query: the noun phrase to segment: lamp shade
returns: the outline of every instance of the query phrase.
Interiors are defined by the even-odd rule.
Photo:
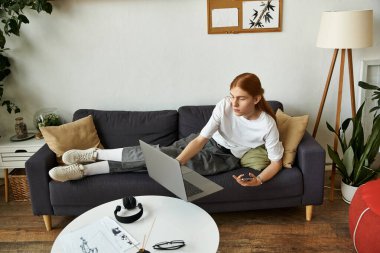
[[[373,10],[356,10],[354,11],[330,11],[322,13],[319,32],[316,45],[317,47],[326,48],[352,49],[353,48],[363,48],[372,46],[373,40]]]

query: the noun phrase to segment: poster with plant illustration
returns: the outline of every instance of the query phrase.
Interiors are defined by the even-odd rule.
[[[282,32],[282,12],[283,0],[208,0],[208,34],[224,34],[247,33],[274,32]]]
[[[258,29],[273,28],[277,28],[280,26],[279,21],[279,9],[280,11],[279,4],[279,0],[272,0],[264,1],[243,1],[242,8],[243,25],[243,29]]]

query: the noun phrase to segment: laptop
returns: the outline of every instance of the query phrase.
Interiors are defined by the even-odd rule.
[[[181,199],[190,202],[224,189],[222,187],[191,169],[185,166],[180,165],[178,161],[164,153],[157,148],[150,145],[140,140],[139,142],[143,152],[149,176]]]

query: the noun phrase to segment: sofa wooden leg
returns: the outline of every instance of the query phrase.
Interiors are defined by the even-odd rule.
[[[307,221],[311,221],[312,217],[313,207],[313,205],[307,205],[306,208],[306,219]]]
[[[47,231],[51,231],[52,227],[51,215],[43,215],[43,218],[45,225]]]

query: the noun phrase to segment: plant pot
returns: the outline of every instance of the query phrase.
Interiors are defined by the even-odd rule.
[[[358,188],[354,186],[348,185],[342,181],[341,182],[341,188],[342,198],[346,203],[350,204],[353,197],[355,193]]]

